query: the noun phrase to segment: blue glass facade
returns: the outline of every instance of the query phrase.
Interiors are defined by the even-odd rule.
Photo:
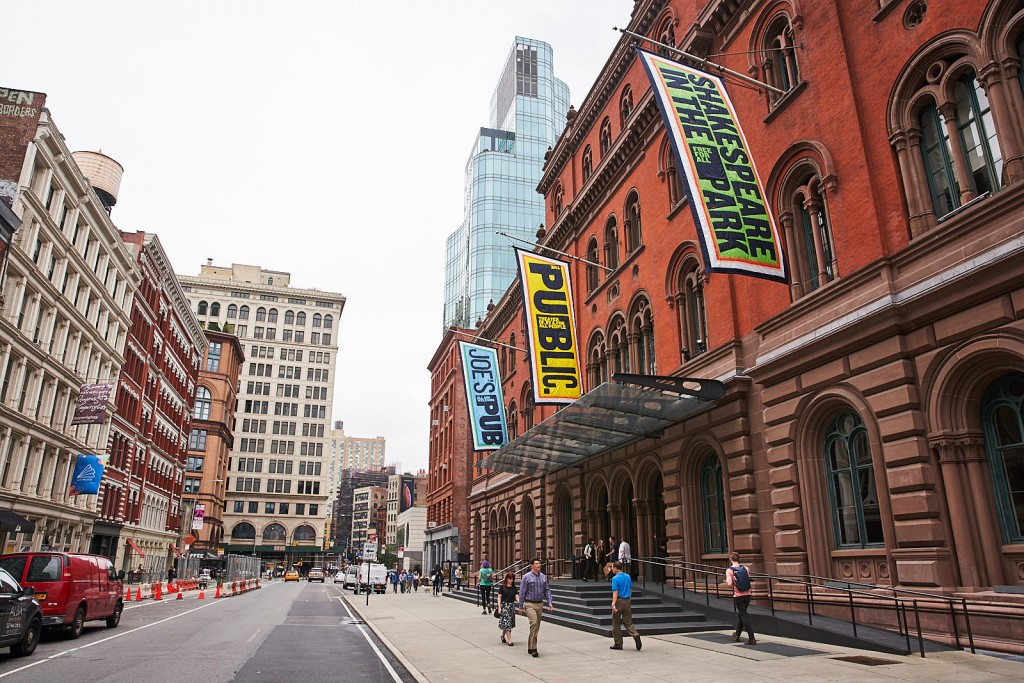
[[[517,37],[491,100],[491,120],[488,126],[480,129],[466,167],[464,221],[448,238],[446,246],[444,325],[470,327],[486,315],[486,307],[491,300],[497,302],[515,278],[516,266],[512,241],[495,233],[499,231],[534,242],[537,229],[544,218],[543,197],[536,191],[541,175],[546,149],[553,145],[564,128],[569,101],[568,87],[554,76],[552,48],[544,42]]]

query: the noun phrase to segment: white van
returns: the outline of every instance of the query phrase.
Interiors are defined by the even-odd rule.
[[[387,570],[383,564],[375,563],[362,563],[358,565],[359,577],[359,591],[367,591],[371,585],[375,593],[382,594],[386,592],[387,580]]]
[[[343,582],[343,589],[355,589],[358,583],[359,572],[358,565],[351,565],[345,570]]]

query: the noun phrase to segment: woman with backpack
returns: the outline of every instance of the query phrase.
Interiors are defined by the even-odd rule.
[[[733,588],[734,603],[737,613],[737,625],[736,630],[732,635],[733,640],[739,642],[745,625],[748,637],[744,644],[757,645],[748,610],[751,600],[752,588],[750,575],[748,569],[739,563],[739,554],[733,551],[729,556],[731,565],[726,571],[726,583]]]

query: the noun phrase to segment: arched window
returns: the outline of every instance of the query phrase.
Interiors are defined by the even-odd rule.
[[[197,311],[198,315],[207,315],[208,309],[208,303],[205,301],[200,301],[198,305]]]
[[[298,541],[316,541],[316,531],[311,525],[301,525],[294,530],[293,535],[293,540]]]
[[[287,310],[284,315],[284,325],[290,325],[294,324],[295,320],[295,313],[291,310]]]
[[[523,421],[523,428],[524,432],[532,428],[534,423],[534,408],[535,406],[532,387],[529,383],[525,383],[521,398]]]
[[[703,274],[695,258],[690,258],[685,261],[680,269],[677,281],[676,304],[680,334],[682,363],[708,350],[706,314],[703,290],[704,279]]]
[[[273,277],[268,277],[267,279],[267,283],[268,285],[272,285],[274,284],[274,280]]]
[[[304,326],[306,323],[306,316],[305,312],[299,311],[296,315],[295,325],[300,326]]]
[[[662,143],[660,162],[660,177],[667,185],[670,211],[682,202],[685,197],[685,193],[675,154],[666,135]]]
[[[518,436],[518,415],[516,402],[514,400],[510,402],[507,413],[508,425],[507,423],[508,436],[510,441],[514,439]]]
[[[705,460],[701,468],[700,481],[704,534],[704,553],[728,553],[728,535],[726,521],[724,482],[721,461],[717,454],[712,453]]]
[[[284,541],[286,538],[286,529],[280,524],[276,523],[272,523],[265,528],[262,536],[264,541],[278,541],[276,540]]]
[[[216,317],[220,315],[220,303],[217,302],[213,302],[210,307],[210,315]]]
[[[564,190],[560,183],[555,190],[553,204],[553,213],[555,217],[559,216],[563,210],[564,196]]]
[[[606,117],[601,124],[600,133],[600,148],[602,159],[608,152],[612,144],[612,137],[611,122],[609,117]]]
[[[199,386],[196,391],[196,395],[193,414],[193,419],[206,420],[210,419],[212,403],[212,395],[208,388],[203,386]]]
[[[582,156],[582,171],[584,182],[592,176],[593,166],[592,149],[589,145],[585,147]]]
[[[278,323],[278,318],[279,313],[276,308],[272,308],[268,310],[267,321],[269,323]]]
[[[657,41],[666,45],[676,46],[674,31],[674,20],[670,17],[666,17],[660,25],[657,34]],[[670,57],[676,56],[673,51],[663,48],[659,48],[659,55]]]
[[[239,308],[239,316],[238,316],[240,320],[248,320],[250,311],[248,306],[244,305]]]
[[[255,540],[256,536],[255,527],[251,524],[247,522],[240,522],[233,527],[231,534],[233,540]]]
[[[597,238],[593,236],[588,244],[587,251],[586,279],[588,292],[592,292],[598,288],[600,282],[599,275],[599,269],[597,265],[600,261],[600,257]]]
[[[323,321],[323,327],[326,329],[331,329],[333,326],[333,316],[328,314],[324,316]]]
[[[516,355],[516,351],[515,347],[516,343],[516,337],[515,333],[511,333],[508,344],[509,344],[509,365],[510,371],[515,371]]]
[[[654,328],[651,308],[646,298],[641,298],[634,307],[630,322],[630,334],[629,338],[633,356],[636,360],[633,371],[640,374],[656,375]]]
[[[790,19],[786,14],[779,14],[768,25],[761,42],[761,64],[765,81],[783,91],[788,92],[800,83],[800,78],[796,52],[794,32]],[[771,94],[772,101],[777,101],[781,96],[777,94]]]
[[[878,495],[874,477],[873,464],[865,426],[856,413],[848,412],[838,416],[828,427],[823,444],[823,454],[826,466],[836,546],[841,548],[882,546],[884,541]]]
[[[628,196],[626,201],[625,210],[624,228],[626,241],[626,249],[628,255],[637,250],[642,244],[641,219],[639,197],[637,192],[633,191]]]
[[[587,367],[588,377],[591,389],[595,388],[608,380],[607,350],[604,336],[601,332],[597,332],[593,337],[588,348],[587,361]]]
[[[633,111],[634,107],[633,95],[631,87],[628,84],[624,89],[621,96],[619,108],[620,114],[620,125],[623,130],[626,128],[627,120]]]
[[[983,401],[982,412],[985,435],[985,447],[992,480],[996,507],[1002,529],[1004,541],[1008,544],[1024,543],[1024,374],[1012,373],[1001,378],[987,391]]]
[[[827,205],[825,187],[816,164],[808,157],[797,162],[781,187],[779,213],[785,238],[789,263],[792,298],[796,299],[815,290],[836,278],[837,264],[833,245],[832,228]]]
[[[619,314],[609,325],[608,340],[610,373],[622,372],[627,373],[632,372],[631,365],[631,360],[627,328],[624,320]]]
[[[259,307],[256,311],[255,322],[266,322],[267,313],[266,309],[263,307]]]
[[[227,318],[236,318],[238,314],[238,307],[234,304],[229,304],[227,308]]]
[[[319,313],[315,313],[312,318],[312,328],[320,328],[322,324],[322,317]]]
[[[605,231],[604,254],[606,267],[612,270],[616,269],[619,265],[618,242],[618,233],[616,221],[614,216],[609,218]]]

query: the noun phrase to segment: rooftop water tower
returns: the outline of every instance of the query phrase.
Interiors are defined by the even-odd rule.
[[[84,176],[88,179],[99,199],[109,214],[112,208],[116,204],[123,171],[122,165],[110,157],[100,152],[76,151],[71,154]]]

